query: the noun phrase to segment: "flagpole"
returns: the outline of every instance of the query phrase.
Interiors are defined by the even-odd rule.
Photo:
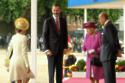
[[[125,4],[123,7],[123,20],[124,32],[123,31],[124,35],[124,54],[125,52]],[[125,58],[125,55],[122,56]]]
[[[31,82],[34,83],[36,83],[36,75],[37,75],[36,71],[37,65],[36,67],[37,62],[36,64],[37,58],[36,52],[37,46],[37,0],[31,0],[31,62],[32,66],[31,64],[31,69],[35,76],[34,80],[33,78]]]
[[[88,22],[87,21],[87,9],[85,7],[84,12],[84,23]],[[84,38],[86,34],[86,30],[84,28]]]

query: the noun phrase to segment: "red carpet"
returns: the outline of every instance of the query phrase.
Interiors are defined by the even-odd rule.
[[[63,83],[91,83],[89,79],[83,78],[71,78],[64,80]],[[125,83],[125,78],[117,78],[117,82],[115,83]],[[104,82],[103,78],[101,81],[100,79],[100,83],[104,83]]]

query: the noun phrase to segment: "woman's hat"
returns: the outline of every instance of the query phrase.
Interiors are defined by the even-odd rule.
[[[83,24],[83,28],[96,28],[96,26],[94,22],[88,22]]]
[[[18,18],[15,20],[15,27],[16,29],[25,30],[23,31],[28,30],[29,26],[29,23],[27,19],[22,17]]]

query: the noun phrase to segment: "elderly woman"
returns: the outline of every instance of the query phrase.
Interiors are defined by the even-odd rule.
[[[27,53],[28,49],[27,42],[26,31],[28,30],[29,26],[29,22],[24,18],[18,18],[17,20],[16,18],[15,25],[15,30],[16,32],[12,37],[9,44],[8,49],[8,55],[10,58],[9,72],[10,76],[10,81],[13,83],[28,83],[29,77],[28,77],[30,70],[28,59]],[[12,56],[9,56],[9,55],[11,52],[12,51],[13,51]]]
[[[100,53],[100,49],[102,42],[102,37],[101,33],[96,31],[96,26],[94,22],[86,22],[88,23],[84,23],[83,27],[87,30],[87,33],[84,39],[83,47],[83,51],[87,52],[87,56],[86,67],[87,67],[86,72],[86,77],[90,79],[91,81],[91,83],[99,83],[99,79],[103,78],[104,77],[103,73],[103,69],[102,66],[96,66],[91,64],[91,62],[94,57],[98,57],[99,58]]]

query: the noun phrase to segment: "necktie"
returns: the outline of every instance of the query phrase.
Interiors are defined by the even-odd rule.
[[[57,16],[56,21],[56,27],[58,33],[60,27],[59,24],[59,18]]]

